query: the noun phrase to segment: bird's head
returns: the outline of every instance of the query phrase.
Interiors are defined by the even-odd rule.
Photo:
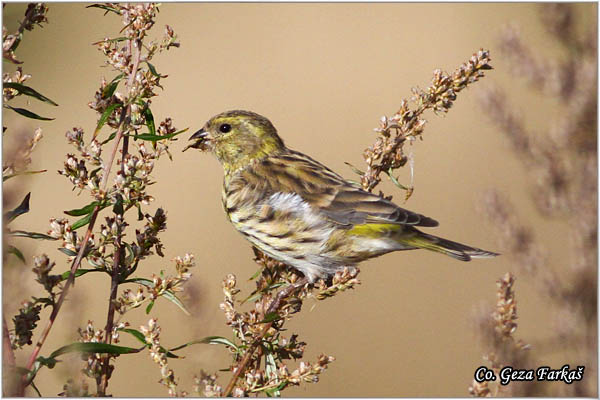
[[[213,117],[198,131],[189,138],[194,141],[183,150],[194,148],[213,152],[221,163],[226,172],[232,172],[246,166],[255,160],[260,160],[285,148],[283,142],[278,135],[276,129],[268,119],[253,112],[236,110],[222,113]]]

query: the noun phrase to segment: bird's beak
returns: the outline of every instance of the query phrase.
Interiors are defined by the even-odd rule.
[[[210,138],[209,133],[203,128],[202,128],[192,135],[189,139],[190,141],[194,139],[194,142],[190,144],[183,149],[183,151],[185,151],[190,148],[203,149],[206,147],[204,146],[206,143]]]

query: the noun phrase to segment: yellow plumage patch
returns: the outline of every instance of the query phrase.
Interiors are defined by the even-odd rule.
[[[396,224],[372,223],[362,224],[356,225],[348,231],[348,234],[353,235],[366,237],[373,238],[377,238],[387,236],[391,233],[399,232],[403,230],[403,226]]]

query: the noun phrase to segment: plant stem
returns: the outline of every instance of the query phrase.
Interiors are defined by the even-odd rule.
[[[120,283],[122,255],[123,251],[121,240],[123,233],[119,227],[115,242],[115,247],[111,280],[111,289],[110,293],[105,331],[105,343],[110,344],[112,340],[112,332],[114,325],[115,305],[118,289]],[[102,372],[98,386],[97,392],[98,396],[106,396],[106,391],[110,377],[110,355],[107,354],[103,359]],[[132,46],[132,42],[130,39],[129,44],[130,52],[132,47],[136,48],[134,63],[132,71],[129,76],[127,85],[130,96],[133,92],[132,87],[139,65],[141,56],[140,42],[136,41],[137,46]],[[121,172],[124,173],[125,158],[128,153],[129,137],[125,136],[123,140],[121,163]],[[127,105],[127,111],[126,124],[128,127],[131,116],[131,106]],[[115,216],[118,217],[123,217],[123,211]]]
[[[81,263],[95,224],[96,219],[100,210],[100,205],[97,205],[94,209],[85,235],[78,253],[71,266],[70,273],[68,278],[56,304],[54,306],[44,329],[26,365],[26,369],[30,371],[34,364],[61,308],[65,298],[70,288],[74,284],[75,274]],[[120,141],[123,136],[124,123],[126,115],[126,108],[124,108],[121,114],[119,128],[115,137],[115,144],[110,157],[104,169],[100,188],[105,193],[108,181],[108,177],[110,173]],[[25,374],[22,379],[23,383],[23,389],[29,385],[31,377],[29,380]]]
[[[241,375],[246,369],[255,351],[264,337],[272,326],[274,322],[272,321],[265,324],[263,328],[247,350],[242,360],[237,365],[233,376],[229,382],[224,392],[224,397],[230,397],[237,381]],[[297,290],[303,287],[309,280],[305,277],[296,282],[281,290],[280,290],[275,298],[271,303],[265,314],[266,315],[277,311],[280,307],[282,301],[293,294]]]

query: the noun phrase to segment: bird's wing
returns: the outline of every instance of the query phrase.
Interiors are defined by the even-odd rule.
[[[304,154],[290,150],[284,153],[269,157],[254,168],[254,172],[263,180],[263,184],[269,188],[269,192],[294,193],[298,195],[311,206],[313,210],[318,211],[334,222],[348,227],[359,224],[372,223],[404,224],[409,225],[431,227],[438,226],[438,221],[402,208],[390,201],[357,187],[323,165]]]
[[[330,203],[320,209],[324,214],[337,223],[355,225],[369,223],[384,223],[419,226],[430,227],[438,226],[438,222],[431,218],[402,208],[388,200],[350,185],[344,185],[339,188]]]

